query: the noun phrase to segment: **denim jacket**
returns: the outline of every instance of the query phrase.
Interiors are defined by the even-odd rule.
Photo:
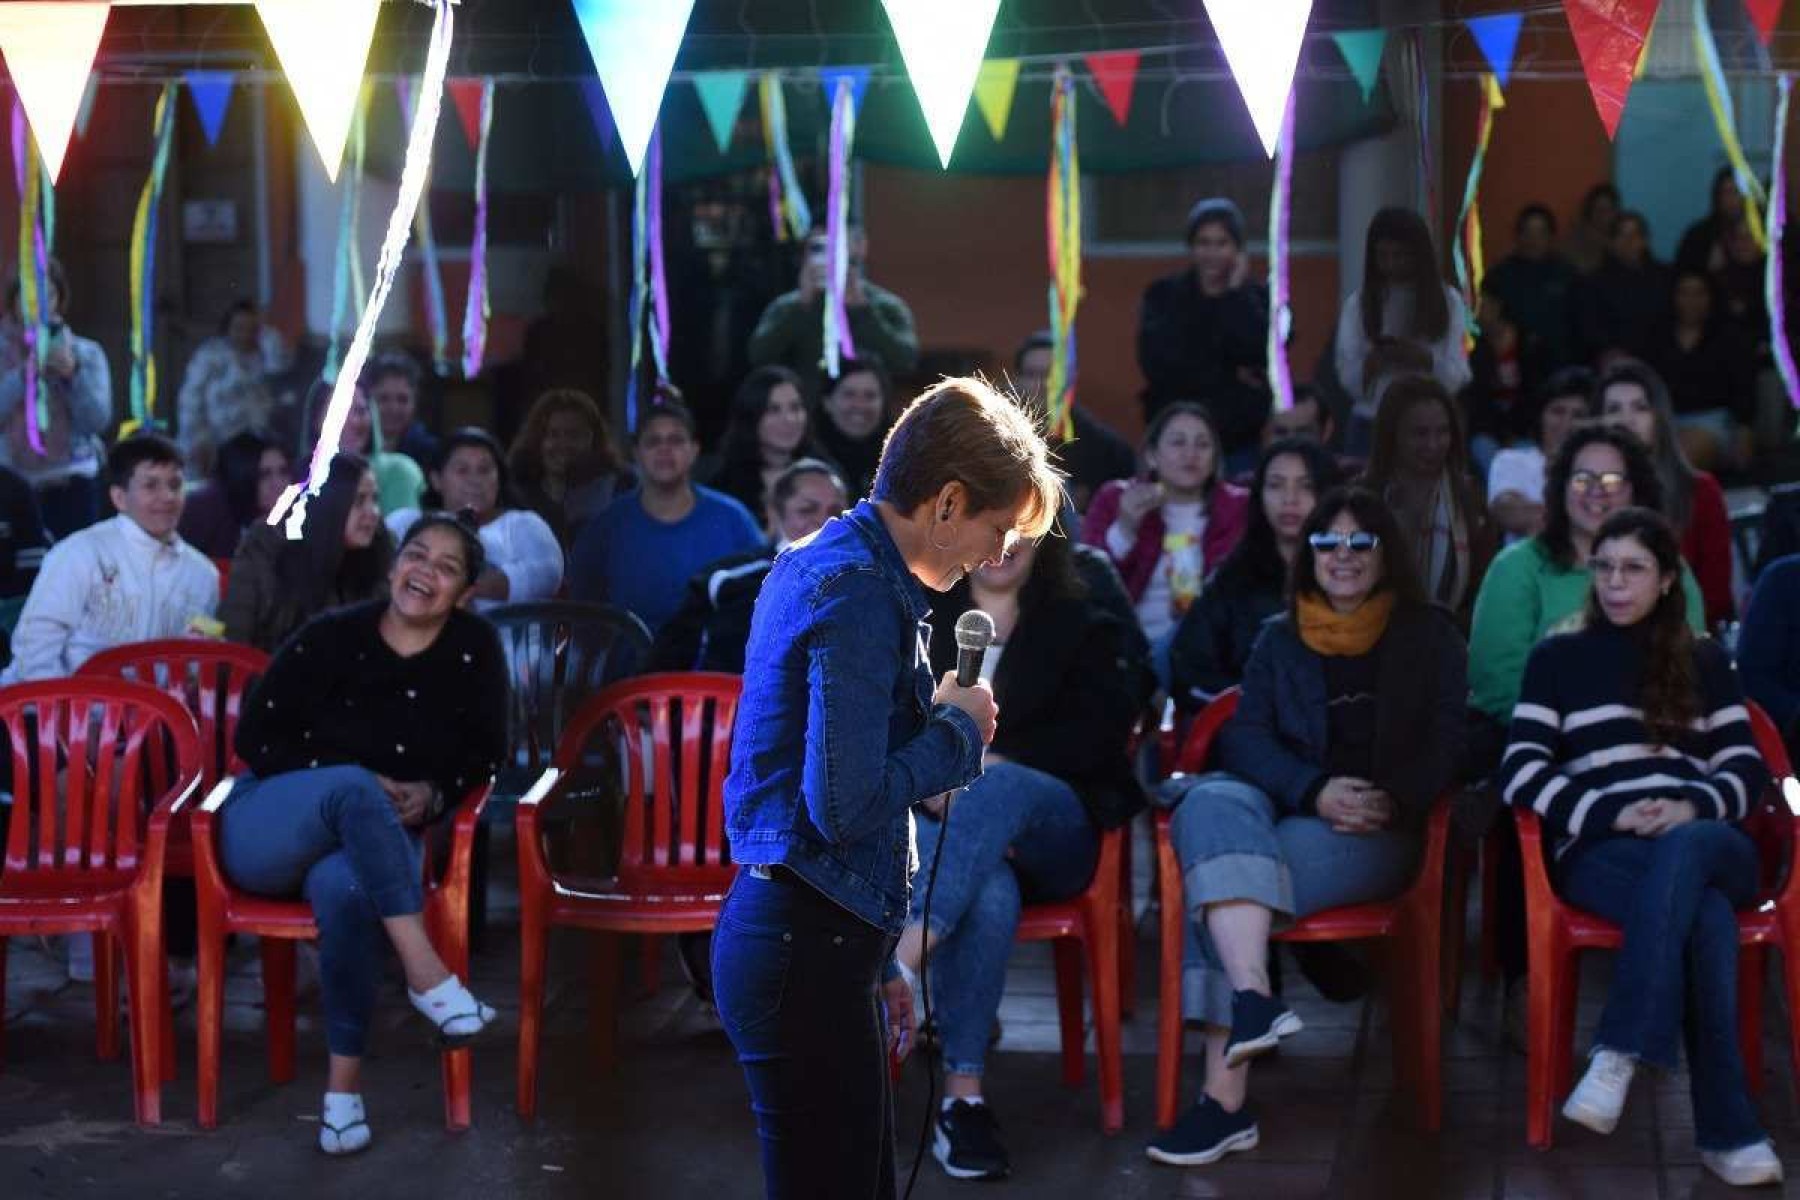
[[[754,610],[724,800],[732,858],[741,865],[780,864],[866,922],[898,935],[905,923],[914,858],[911,805],[970,782],[980,773],[983,744],[973,719],[954,707],[932,703],[927,599],[905,565],[874,504],[866,500],[776,558]]]

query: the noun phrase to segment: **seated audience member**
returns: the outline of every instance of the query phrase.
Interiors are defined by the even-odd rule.
[[[842,361],[837,378],[826,381],[826,390],[820,401],[815,440],[821,450],[842,470],[844,481],[856,499],[868,495],[884,441],[895,415],[891,410],[892,384],[879,360],[867,357]]]
[[[469,601],[479,613],[502,604],[546,600],[556,595],[564,578],[564,553],[550,526],[534,512],[518,506],[511,490],[506,460],[498,442],[484,430],[466,427],[451,432],[440,444],[438,465],[430,476],[431,487],[424,498],[428,508],[472,516],[484,550],[484,568],[469,591]],[[417,510],[401,510],[386,517],[387,526],[397,542],[421,515]]]
[[[1654,466],[1639,440],[1623,430],[1584,423],[1573,429],[1551,460],[1545,483],[1546,514],[1543,531],[1503,550],[1490,565],[1476,599],[1470,638],[1471,706],[1503,725],[1511,720],[1529,653],[1548,635],[1579,627],[1590,588],[1589,563],[1597,530],[1611,513],[1633,506],[1662,510],[1663,494]],[[1691,573],[1683,571],[1682,584],[1688,592],[1687,617],[1696,632],[1704,632],[1700,590]]]
[[[1800,759],[1800,554],[1773,561],[1761,574],[1752,592],[1739,633],[1736,650],[1738,667],[1746,694],[1766,711],[1784,735],[1792,756]]]
[[[1723,317],[1712,277],[1702,271],[1677,271],[1673,290],[1672,323],[1656,340],[1649,361],[1665,382],[1681,445],[1689,460],[1703,468],[1746,466],[1752,446],[1751,431],[1756,419],[1756,345]]]
[[[427,470],[436,458],[438,439],[428,431],[418,418],[419,390],[422,376],[417,363],[409,355],[389,351],[373,358],[362,373],[362,381],[375,410],[380,451],[408,456],[421,471]]]
[[[1428,600],[1449,610],[1465,628],[1482,576],[1495,551],[1496,538],[1475,480],[1470,476],[1457,406],[1440,384],[1429,376],[1407,376],[1392,381],[1375,421],[1372,453],[1360,483],[1382,497],[1393,512]]]
[[[1335,428],[1334,420],[1318,391],[1309,384],[1295,385],[1293,405],[1287,409],[1272,407],[1262,430],[1261,443],[1263,450],[1278,439],[1305,438],[1329,447]]]
[[[1459,397],[1469,438],[1470,457],[1478,477],[1485,477],[1497,451],[1518,441],[1525,434],[1526,408],[1543,381],[1544,365],[1541,351],[1527,340],[1496,291],[1484,280],[1479,300],[1478,321],[1480,332],[1470,357],[1472,380]]]
[[[827,237],[822,226],[809,233],[796,289],[777,297],[763,312],[748,342],[752,365],[783,365],[807,382],[813,395],[822,393],[823,317],[827,278]],[[843,302],[853,342],[859,352],[874,354],[890,371],[904,375],[917,365],[919,346],[912,313],[903,299],[866,279],[868,239],[863,229],[852,227],[849,233],[849,261]]]
[[[1317,440],[1289,437],[1266,444],[1252,482],[1245,534],[1207,581],[1199,597],[1179,621],[1170,650],[1170,695],[1182,711],[1194,712],[1241,680],[1247,661],[1266,620],[1284,610],[1289,569],[1299,548],[1301,531],[1319,496],[1336,486],[1339,472],[1332,457]]]
[[[32,425],[24,408],[26,349],[17,275],[9,283],[5,316],[0,318],[0,434],[0,464],[22,475],[34,492],[44,526],[53,537],[63,538],[96,522],[99,514],[99,477],[106,454],[102,439],[113,419],[111,375],[105,353],[96,341],[76,335],[63,320],[69,296],[61,263],[51,259],[39,337],[50,338],[38,377],[40,406],[49,412],[49,422],[39,431],[40,445],[31,444]]]
[[[1070,411],[1072,437],[1063,441],[1056,429],[1048,432],[1060,443],[1054,446],[1058,464],[1066,473],[1065,489],[1077,514],[1086,512],[1095,493],[1108,481],[1132,477],[1138,470],[1138,456],[1132,445],[1077,402]],[[1018,397],[1042,405],[1053,359],[1054,339],[1050,331],[1040,331],[1029,336],[1014,353],[1012,383]]]
[[[1722,255],[1708,273],[1713,284],[1717,317],[1753,350],[1758,362],[1768,363],[1771,338],[1771,327],[1766,292],[1767,255],[1744,218],[1740,218],[1730,226],[1725,236]]]
[[[1645,218],[1637,212],[1622,212],[1615,219],[1606,255],[1598,268],[1582,281],[1578,303],[1578,334],[1583,356],[1590,363],[1618,353],[1645,360],[1652,353],[1658,333],[1667,328],[1671,318],[1672,278],[1669,268],[1652,255],[1649,229]]]
[[[1800,552],[1800,484],[1788,484],[1771,488],[1766,499],[1758,536],[1756,559],[1752,573],[1753,581],[1776,559]]]
[[[262,317],[256,305],[247,299],[234,302],[221,319],[217,335],[201,343],[189,360],[177,399],[177,432],[188,468],[198,476],[211,473],[213,455],[224,439],[244,430],[269,433],[274,418],[275,400],[268,383],[262,344]]]
[[[409,456],[396,452],[373,452],[373,420],[366,390],[360,383],[355,390],[335,453],[350,453],[366,458],[377,481],[378,493],[384,515],[419,507],[426,488],[425,475]],[[305,405],[307,437],[301,448],[302,457],[309,460],[322,433],[334,388],[321,380],[312,385]]]
[[[1391,897],[1407,888],[1416,871],[1429,809],[1455,778],[1464,738],[1467,651],[1448,614],[1427,602],[1395,519],[1375,494],[1351,488],[1322,497],[1307,522],[1292,568],[1290,609],[1266,627],[1247,665],[1236,715],[1219,733],[1211,771],[1188,784],[1174,813],[1173,832],[1190,920],[1183,974],[1183,1013],[1207,1026],[1204,1083],[1200,1100],[1147,1148],[1152,1160],[1177,1165],[1202,1165],[1258,1144],[1256,1116],[1248,1103],[1249,1062],[1302,1028],[1299,1017],[1270,994],[1269,934],[1294,920],[1331,907]]]
[[[1602,182],[1590,188],[1583,198],[1578,222],[1571,231],[1565,245],[1565,254],[1580,276],[1588,276],[1597,270],[1603,261],[1611,238],[1614,223],[1622,205],[1621,194],[1611,182]]]
[[[718,462],[708,482],[712,488],[738,501],[749,513],[766,512],[769,484],[791,463],[803,457],[824,458],[809,430],[809,416],[799,376],[785,367],[765,366],[753,369],[735,392]]]
[[[550,526],[563,546],[570,546],[582,527],[631,484],[630,471],[620,460],[607,421],[590,395],[571,389],[554,389],[541,395],[533,404],[510,451],[509,463],[521,500]]]
[[[615,604],[636,614],[654,634],[678,610],[688,581],[704,566],[732,554],[754,550],[762,544],[762,534],[748,509],[727,495],[693,483],[692,474],[698,451],[692,418],[685,407],[667,402],[645,412],[635,435],[634,448],[639,486],[617,499],[585,526],[570,553],[570,591],[576,600]]]
[[[366,461],[353,454],[335,455],[320,493],[309,500],[302,539],[290,540],[284,527],[256,521],[247,531],[233,560],[218,613],[226,639],[273,653],[296,629],[323,611],[376,599],[387,594],[387,576],[394,557],[394,539],[382,522],[374,477]]]
[[[955,621],[970,607],[993,616],[997,634],[982,667],[1003,714],[984,758],[984,773],[946,808],[943,796],[922,803],[910,920],[894,954],[903,974],[915,977],[929,951],[929,980],[945,1068],[944,1103],[935,1117],[934,1155],[949,1175],[960,1179],[1004,1178],[1011,1166],[982,1083],[1022,904],[1064,900],[1086,889],[1095,871],[1101,831],[1125,824],[1143,805],[1125,748],[1141,706],[1123,664],[1125,623],[1087,600],[1067,539],[1051,535],[1037,542],[1022,541],[1002,561],[984,566],[945,593],[931,592],[931,669],[938,677],[956,668]],[[937,872],[926,929],[922,901],[935,864]]]
[[[812,534],[850,505],[844,484],[830,465],[815,459],[801,459],[777,476],[767,505],[772,539],[758,548],[725,557],[703,568],[689,581],[680,607],[657,631],[650,669],[662,671],[712,671],[742,674],[754,605],[776,556],[793,543]]]
[[[1154,645],[1165,644],[1181,616],[1200,593],[1204,578],[1221,562],[1243,532],[1248,506],[1246,492],[1225,480],[1211,416],[1198,405],[1181,402],[1161,408],[1146,433],[1144,455],[1148,476],[1109,482],[1098,491],[1083,521],[1082,541],[1105,550],[1120,571],[1146,637]]]
[[[246,531],[265,519],[293,478],[292,460],[284,449],[262,434],[246,431],[226,439],[216,450],[213,477],[186,496],[178,530],[183,540],[211,559],[229,559],[235,554]]]
[[[1517,327],[1523,345],[1544,369],[1555,370],[1570,364],[1577,357],[1573,339],[1577,273],[1574,265],[1556,251],[1557,224],[1553,212],[1543,204],[1534,203],[1522,208],[1516,220],[1513,251],[1489,269],[1482,281],[1482,292],[1492,291]]]
[[[1658,374],[1640,362],[1620,361],[1600,377],[1595,395],[1594,414],[1608,424],[1628,431],[1648,448],[1661,486],[1662,503],[1657,506],[1680,535],[1683,553],[1699,583],[1704,600],[1704,628],[1713,628],[1736,615],[1731,583],[1732,566],[1730,524],[1722,488],[1711,474],[1693,469],[1684,454],[1666,390]]]
[[[1355,455],[1367,453],[1374,420],[1389,382],[1403,375],[1427,374],[1437,379],[1448,394],[1458,395],[1471,378],[1463,343],[1468,318],[1461,295],[1441,278],[1429,229],[1421,216],[1402,207],[1379,210],[1367,229],[1363,285],[1345,300],[1336,330],[1335,357],[1337,379],[1354,400],[1346,449]]]
[[[1529,418],[1529,441],[1498,451],[1488,471],[1487,498],[1489,512],[1509,543],[1541,532],[1545,518],[1544,489],[1546,466],[1572,428],[1588,415],[1593,375],[1582,367],[1568,367],[1557,372],[1546,382]]]
[[[1220,455],[1234,474],[1253,464],[1257,440],[1270,408],[1271,393],[1266,374],[1270,300],[1266,284],[1250,280],[1242,213],[1230,199],[1212,198],[1197,202],[1187,216],[1188,267],[1151,283],[1141,303],[1137,343],[1138,361],[1147,384],[1143,393],[1146,423],[1168,404],[1195,398],[1203,398],[1219,429]]]
[[[14,657],[5,681],[25,682],[69,676],[97,651],[127,643],[183,636],[198,618],[211,618],[219,601],[218,571],[208,559],[182,540],[177,531],[183,504],[183,470],[180,452],[162,436],[142,433],[120,441],[109,453],[110,497],[119,515],[62,539],[46,554],[12,638]]]
[[[319,922],[320,988],[329,1058],[319,1135],[320,1150],[337,1156],[366,1149],[372,1136],[360,1090],[361,1067],[383,972],[379,952],[383,934],[398,954],[412,1005],[433,1025],[441,1047],[464,1045],[495,1017],[442,962],[425,931],[420,861],[425,829],[451,812],[466,792],[494,774],[505,751],[508,678],[499,641],[488,623],[461,609],[483,572],[483,546],[475,530],[445,513],[417,518],[401,542],[386,598],[317,616],[283,646],[246,704],[234,747],[251,772],[239,779],[217,818],[221,867],[235,886],[261,896],[307,899]]]
[[[37,576],[51,542],[42,522],[33,490],[20,474],[0,465],[0,600],[23,597],[29,592]]]
[[[1722,258],[1724,244],[1731,226],[1744,219],[1745,209],[1742,195],[1738,187],[1733,169],[1728,165],[1718,169],[1712,179],[1709,208],[1706,216],[1695,222],[1685,230],[1677,248],[1674,264],[1678,269],[1705,272],[1714,268]]]
[[[1548,639],[1534,650],[1526,669],[1498,782],[1509,805],[1537,813],[1554,845],[1554,881],[1566,902],[1617,923],[1624,933],[1586,1071],[1563,1107],[1563,1116],[1604,1135],[1616,1129],[1638,1066],[1677,1070],[1684,1039],[1697,1144],[1704,1166],[1729,1183],[1741,1186],[1781,1181],[1781,1164],[1759,1122],[1738,1047],[1738,925],[1733,911],[1755,901],[1760,871],[1756,844],[1736,826],[1758,805],[1770,777],[1756,749],[1741,689],[1723,649],[1688,628],[1678,543],[1669,523],[1653,511],[1635,508],[1613,513],[1594,535],[1585,628]]]

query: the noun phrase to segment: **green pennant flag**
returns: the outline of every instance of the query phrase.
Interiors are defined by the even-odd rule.
[[[737,118],[750,82],[750,73],[741,71],[704,72],[696,76],[693,81],[698,98],[715,139],[719,152],[725,155],[733,139]]]
[[[1378,79],[1387,33],[1383,28],[1333,33],[1333,39],[1361,88],[1365,104],[1370,100]]]

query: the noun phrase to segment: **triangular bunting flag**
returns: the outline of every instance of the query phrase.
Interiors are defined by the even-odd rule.
[[[85,138],[92,116],[99,83],[99,76],[97,72],[90,71],[76,116],[74,129],[76,137]]]
[[[1014,94],[1022,66],[1021,60],[1015,59],[984,60],[979,69],[974,89],[975,100],[995,142],[1003,141],[1008,123]]]
[[[1564,7],[1595,105],[1609,140],[1616,134],[1637,63],[1656,11],[1657,0],[1564,0]]]
[[[52,182],[59,174],[111,5],[105,2],[25,2],[0,4],[0,50]]]
[[[571,0],[634,176],[639,173],[669,77],[695,0]]]
[[[358,99],[381,0],[256,0],[256,6],[325,168],[328,179],[335,183]]]
[[[1087,54],[1084,59],[1110,111],[1119,125],[1124,127],[1128,122],[1134,84],[1141,57],[1140,50]]]
[[[820,82],[828,112],[834,103],[839,80],[846,79],[851,83],[852,116],[860,115],[860,111],[870,78],[870,69],[865,67],[846,68],[821,68],[820,73]]]
[[[1765,48],[1770,47],[1774,30],[1779,18],[1784,0],[1744,0],[1746,9],[1760,41]]]
[[[947,169],[998,9],[1000,0],[882,0],[943,167]]]
[[[209,147],[216,146],[222,130],[234,86],[234,72],[220,70],[188,70],[183,77],[189,91]]]
[[[1235,78],[1267,155],[1273,158],[1311,8],[1311,0],[1206,0],[1205,6],[1221,48]]]
[[[610,149],[616,140],[617,128],[599,80],[592,78],[584,78],[580,80],[581,93],[595,131],[603,150]]]
[[[1466,19],[1464,23],[1478,44],[1498,84],[1502,87],[1507,86],[1524,14],[1515,12],[1495,14]]]
[[[707,72],[696,76],[693,81],[697,96],[721,154],[727,153],[733,138],[738,116],[750,82],[750,73],[741,71]]]
[[[1364,102],[1369,103],[1378,79],[1388,31],[1381,29],[1336,32],[1332,36],[1361,90]]]
[[[480,139],[481,111],[484,86],[484,81],[478,77],[452,78],[447,82],[446,88],[455,108],[468,145],[472,150],[478,146]]]

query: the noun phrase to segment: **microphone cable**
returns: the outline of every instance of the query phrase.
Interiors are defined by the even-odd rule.
[[[929,921],[932,898],[947,835],[954,793],[946,793],[936,851],[927,878],[921,910],[922,937],[920,966],[917,974],[921,1012],[918,1025],[919,1034],[916,1038],[927,1072],[927,1103],[921,1126],[913,1162],[901,1200],[911,1200],[936,1117],[939,1055],[938,1038],[934,1035],[929,1050],[924,1045],[924,1033],[931,1022],[931,1003],[927,977],[929,957]]]

